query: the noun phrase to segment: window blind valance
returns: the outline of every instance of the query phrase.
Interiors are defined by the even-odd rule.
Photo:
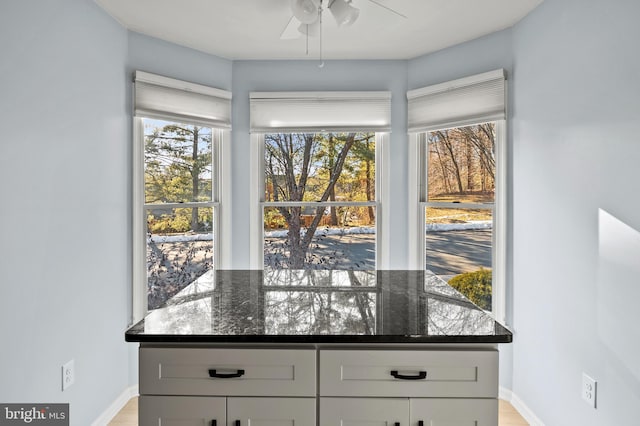
[[[182,81],[141,71],[135,71],[134,89],[135,115],[141,117],[165,119],[170,119],[180,122],[192,123],[219,128],[231,128],[231,92],[206,86]]]
[[[407,92],[408,104],[408,132],[413,133],[439,129],[463,126],[489,121],[506,119],[506,86],[505,71],[501,69],[497,70],[439,84],[413,90]]]
[[[250,97],[250,124],[252,133],[290,132],[351,131],[370,131],[389,132],[391,127],[390,122],[390,110],[391,92],[251,92]]]

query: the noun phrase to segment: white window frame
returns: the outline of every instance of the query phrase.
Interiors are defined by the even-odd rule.
[[[460,127],[489,122],[495,122],[496,127],[495,156],[496,165],[495,186],[495,198],[493,206],[492,257],[492,314],[496,320],[506,324],[506,279],[507,257],[507,191],[508,152],[506,100],[506,82],[504,70],[496,70],[485,73],[412,91],[410,98],[422,95],[441,93],[467,87],[484,87],[474,93],[469,111],[451,121],[430,122],[417,114],[410,118],[409,129],[409,206],[416,206],[409,209],[409,242],[410,269],[426,270],[426,248],[425,207],[430,206],[448,207],[445,203],[429,203],[426,196],[428,190],[426,180],[427,172],[426,145],[427,135],[429,131]],[[484,110],[483,104],[485,100],[492,105],[490,110]],[[457,203],[453,206],[461,207],[474,206]],[[499,104],[502,97],[502,109],[494,107]]]
[[[265,207],[276,206],[311,206],[315,207],[324,205],[329,206],[373,206],[376,210],[376,269],[388,269],[388,257],[389,231],[390,225],[383,210],[384,200],[388,200],[389,186],[384,182],[388,182],[388,162],[384,161],[384,157],[389,154],[389,132],[375,132],[376,150],[375,159],[376,163],[375,188],[376,200],[369,202],[269,202],[264,201],[265,187],[265,168],[264,155],[265,133],[256,133],[251,135],[251,200],[252,198],[250,213],[251,220],[250,229],[251,240],[250,259],[250,268],[255,269],[264,269],[264,222],[263,213]]]
[[[213,181],[211,202],[176,203],[164,203],[162,207],[178,208],[201,207],[212,208],[214,221],[212,225],[213,243],[213,269],[224,269],[230,265],[231,241],[231,216],[225,212],[224,206],[230,205],[231,172],[230,167],[230,128],[224,128],[230,126],[230,114],[219,122],[206,117],[202,119],[176,114],[168,110],[165,112],[161,111],[143,112],[135,111],[133,119],[132,176],[133,185],[132,196],[132,323],[139,321],[148,313],[147,272],[147,224],[145,210],[150,206],[157,204],[145,204],[144,155],[144,128],[143,119],[148,118],[212,128],[212,155]],[[188,93],[204,93],[210,96],[219,96],[223,103],[226,99],[230,107],[231,93],[222,90],[181,81],[136,70],[135,81],[153,84],[173,90],[182,90]]]

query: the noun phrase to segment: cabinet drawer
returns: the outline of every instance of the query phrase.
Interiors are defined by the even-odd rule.
[[[423,397],[473,397],[496,398],[498,391],[498,353],[494,350],[473,351],[395,350],[322,350],[320,354],[320,396]]]
[[[316,396],[316,358],[314,350],[241,349],[200,349],[160,348],[140,348],[140,393],[151,395],[195,395],[270,396]]]

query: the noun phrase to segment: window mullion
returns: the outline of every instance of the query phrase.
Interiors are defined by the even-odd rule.
[[[458,203],[459,202],[428,202],[428,201],[424,203],[426,207],[442,208],[457,209],[493,209],[495,203],[466,203],[462,202]]]
[[[215,207],[219,206],[219,202],[211,201],[201,202],[167,203],[145,203],[144,206],[145,209],[158,208],[188,208],[211,207]]]
[[[357,207],[358,206],[375,206],[379,205],[377,201],[358,201],[346,202],[320,201],[316,202],[312,201],[308,202],[302,201],[303,202],[291,201],[279,201],[277,202],[260,202],[261,206],[266,207],[298,207],[296,206],[305,207],[324,206],[328,207],[351,206]]]

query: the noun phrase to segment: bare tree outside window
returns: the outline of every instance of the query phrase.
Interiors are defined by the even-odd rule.
[[[495,155],[496,131],[495,122],[433,131],[426,136],[426,202],[425,213],[426,235],[426,268],[447,281],[484,309],[491,310],[491,283],[493,227],[495,195],[496,165]]]
[[[264,145],[265,195],[264,221],[265,235],[265,267],[303,269],[309,268],[330,269],[375,269],[375,133],[278,133],[265,135]]]

